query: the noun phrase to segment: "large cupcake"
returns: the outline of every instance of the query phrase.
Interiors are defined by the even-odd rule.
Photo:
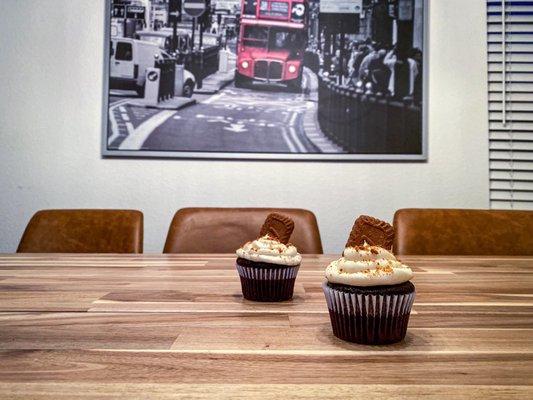
[[[399,342],[405,338],[411,309],[415,296],[415,287],[410,281],[413,275],[411,269],[397,260],[390,250],[392,246],[393,230],[389,224],[367,216],[362,216],[356,220],[342,257],[332,262],[326,269],[326,281],[323,285],[334,335],[343,340],[364,344],[385,344]]]
[[[236,267],[240,277],[243,296],[248,300],[270,302],[290,300],[293,296],[294,284],[299,268],[302,259],[295,246],[288,242],[294,228],[294,222],[288,217],[274,213],[269,215],[261,229],[259,238],[246,243],[236,251],[237,256]]]

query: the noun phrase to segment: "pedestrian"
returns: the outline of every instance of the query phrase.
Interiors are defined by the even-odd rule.
[[[219,27],[219,23],[215,20],[212,24],[210,32],[213,34],[218,34]]]
[[[393,98],[395,95],[395,68],[397,61],[397,51],[394,46],[386,55],[383,61],[385,66],[389,68],[390,72],[388,88],[389,93]]]
[[[363,60],[369,52],[367,46],[363,44],[359,44],[352,52],[350,59],[348,63],[349,75],[349,84],[356,85],[359,80],[359,71],[361,64]]]
[[[421,50],[417,48],[413,48],[411,52],[411,58],[416,64],[416,75],[414,75],[414,83],[413,87],[412,94],[414,101],[418,104],[422,99],[422,78],[423,74],[422,73],[423,69],[422,63],[423,59]]]
[[[412,98],[415,90],[415,83],[419,74],[419,67],[413,56],[416,52],[412,48],[408,53],[408,57],[402,59],[398,56],[398,52],[397,48],[394,48],[385,56],[384,63],[391,71],[388,88],[392,96],[401,99],[407,97]]]
[[[334,56],[331,60],[331,71],[332,75],[336,76],[340,76],[342,72],[341,59],[341,50],[337,49]]]
[[[358,76],[360,81],[368,81],[369,77],[369,67],[370,63],[377,55],[376,47],[374,44],[370,44],[372,45],[367,46],[369,51],[368,53],[363,59],[360,64]]]
[[[390,75],[390,70],[384,63],[384,59],[387,53],[386,49],[382,48],[377,51],[376,56],[370,61],[369,66],[369,78],[372,83],[374,88],[374,92],[384,94],[388,92],[389,79]]]
[[[418,64],[413,57],[415,54],[415,50],[411,49],[409,52],[410,55],[407,60],[409,68],[409,94],[408,92],[409,97],[413,97],[414,92],[415,88],[415,84],[416,80],[419,75],[419,69]]]

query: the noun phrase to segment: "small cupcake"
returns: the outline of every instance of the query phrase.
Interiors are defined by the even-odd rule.
[[[342,257],[332,262],[326,269],[326,282],[322,283],[327,303],[334,335],[343,340],[363,344],[388,344],[402,341],[406,334],[411,309],[415,296],[415,286],[409,281],[413,276],[411,269],[397,260],[390,251],[394,232],[391,225],[368,216],[361,216],[356,220]]]
[[[288,242],[294,228],[294,223],[289,217],[274,213],[269,215],[261,229],[259,238],[245,244],[236,251],[237,256],[236,267],[240,277],[243,296],[249,300],[267,302],[275,302],[289,300],[293,297],[294,285],[301,261],[301,256],[297,251],[296,247]]]

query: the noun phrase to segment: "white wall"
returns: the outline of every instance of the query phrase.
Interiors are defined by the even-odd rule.
[[[104,0],[2,0],[0,26],[0,252],[14,252],[26,222],[36,210],[46,208],[136,208],[145,213],[145,252],[161,252],[170,219],[177,208],[188,206],[279,206],[308,208],[317,213],[326,252],[340,252],[355,217],[364,212],[390,221],[395,210],[402,207],[488,207],[488,161],[485,22],[485,0],[431,0],[429,26],[429,163],[318,163],[102,159],[100,155],[102,95]]]

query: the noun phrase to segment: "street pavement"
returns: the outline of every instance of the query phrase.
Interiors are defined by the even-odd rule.
[[[317,153],[342,151],[323,136],[316,123],[308,122],[316,120],[316,87],[312,88],[313,73],[306,69],[302,92],[296,93],[282,86],[262,85],[255,84],[249,88],[236,88],[232,83],[213,95],[195,94],[196,103],[180,110],[161,110],[132,106],[128,104],[129,94],[113,92],[110,98],[110,133],[108,137],[108,149],[152,151],[250,153]]]

